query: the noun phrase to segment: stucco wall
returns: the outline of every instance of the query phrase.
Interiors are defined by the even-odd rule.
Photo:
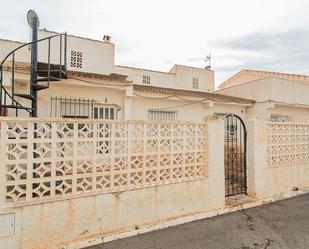
[[[239,115],[242,119],[246,119],[246,107],[244,106],[229,104],[211,103],[207,102],[199,103],[194,103],[194,101],[198,102],[200,98],[184,97],[190,99],[187,101],[181,101],[174,98],[166,99],[163,98],[161,99],[157,96],[153,98],[142,98],[137,96],[132,98],[132,113],[131,119],[137,120],[140,119],[148,119],[148,109],[168,109],[168,107],[174,107],[169,109],[177,111],[178,119],[185,121],[202,121],[206,116],[218,113],[233,113]],[[140,93],[144,96],[146,94]]]
[[[206,69],[201,68],[197,68],[186,66],[180,65],[176,65],[169,71],[175,73],[176,77],[176,81],[179,88],[189,90],[194,90],[192,86],[193,78],[197,78],[199,83],[199,86],[198,91],[201,91],[210,92],[214,91],[214,71]]]
[[[114,44],[90,39],[67,35],[67,64],[68,70],[80,71],[85,72],[101,74],[111,74],[114,64]],[[51,39],[51,62],[55,64],[59,64],[60,57],[59,53],[60,49],[60,44],[59,37]],[[48,50],[48,41],[43,41],[38,44],[38,60],[42,62],[47,62]],[[71,57],[71,51],[75,51],[82,52],[82,68],[71,67],[70,61]],[[57,33],[41,30],[40,29],[38,35],[39,39],[51,36]],[[64,48],[64,38],[61,46]],[[64,60],[62,56],[62,64]]]
[[[137,68],[121,66],[115,66],[113,70],[114,72],[115,73],[120,74],[127,75],[129,80],[132,80],[134,84],[143,84],[143,75],[148,76],[150,76],[150,85],[162,87],[177,88],[176,82],[175,80],[175,76],[176,75],[163,72],[156,71]]]
[[[269,77],[245,83],[240,85],[228,87],[217,91],[219,93],[231,95],[241,97],[253,99],[259,102],[270,100],[280,102],[284,102],[290,104],[309,105],[308,90],[309,92],[309,84],[305,83],[283,79]]]
[[[253,81],[262,79],[268,76],[259,75],[251,72],[250,73],[242,72],[242,71],[238,74],[237,74],[231,78],[222,83],[218,88],[223,90],[223,89],[235,86],[241,85],[241,84]]]
[[[224,203],[224,193],[219,193],[219,189],[216,188],[215,183],[208,180],[202,180],[193,182],[175,184],[131,191],[86,197],[71,200],[55,202],[13,209],[8,212],[16,212],[16,216],[22,216],[22,222],[16,223],[17,229],[22,234],[16,234],[16,240],[18,235],[21,239],[16,246],[9,247],[3,240],[0,244],[0,249],[16,248],[31,249],[42,248],[51,248],[56,245],[61,245],[61,244],[89,238],[92,236],[105,236],[117,232],[125,231],[129,229],[137,229],[144,225],[158,222],[193,213],[210,210],[223,207]],[[12,245],[14,242],[11,237]],[[22,227],[26,228],[21,230]]]
[[[16,207],[0,206],[0,218],[10,213],[15,214],[13,233],[4,237],[2,233],[7,227],[0,227],[0,249],[15,249],[58,248],[65,244],[93,237],[103,237],[118,232],[134,229],[138,229],[144,225],[154,224],[182,216],[216,209],[224,207],[225,200],[224,193],[224,152],[223,139],[224,133],[223,120],[217,117],[210,117],[208,121],[208,155],[207,159],[208,169],[208,176],[200,179],[150,187],[111,193],[90,195],[72,199],[57,201],[47,201],[42,203]]]
[[[248,98],[256,100],[257,102],[254,106],[248,109],[248,118],[263,118],[268,120],[272,114],[277,114],[290,116],[296,121],[309,120],[309,100],[308,96],[309,88],[309,84],[284,79],[274,78],[263,78],[265,79],[258,80],[227,88],[217,91],[219,93]]]
[[[248,191],[250,195],[258,197],[274,196],[282,193],[292,191],[294,187],[302,188],[309,187],[309,162],[299,163],[294,163],[291,157],[287,155],[287,159],[290,161],[290,165],[277,165],[273,166],[268,163],[267,155],[273,152],[266,147],[271,143],[278,143],[275,141],[270,141],[267,137],[269,133],[265,120],[255,119],[248,120],[248,131],[250,135],[248,139]],[[288,132],[283,132],[282,135],[291,136]],[[280,155],[284,155],[285,151],[276,152]],[[304,133],[305,137],[308,133]]]
[[[215,92],[217,92],[223,94],[231,95],[234,96],[247,98],[252,99],[259,101],[262,101],[267,100],[271,98],[271,89],[270,78],[266,78],[268,79],[262,79],[251,81],[246,81],[246,83],[234,86],[231,86],[227,88],[221,89]]]
[[[23,43],[20,42],[0,39],[0,61],[1,61],[13,50],[18,47],[22,45]],[[30,56],[31,51],[29,50],[28,46],[25,47],[19,50],[15,53],[15,61],[24,62],[29,62]],[[12,57],[10,57],[9,56],[8,61],[12,61]]]
[[[280,115],[284,117],[289,121],[300,122],[309,122],[309,108],[302,107],[298,107],[279,105],[275,105],[274,108],[269,109],[269,115],[273,115],[277,116]]]
[[[309,105],[309,100],[308,96],[309,88],[309,84],[305,83],[287,80],[275,78],[271,78],[270,80],[271,84],[271,94],[272,100],[280,102],[282,102],[301,105]]]
[[[38,111],[38,116],[43,117],[50,117],[51,101],[51,97],[75,98],[88,99],[92,99],[99,102],[99,104],[113,104],[119,106],[118,119],[123,119],[124,111],[124,88],[120,87],[114,88],[110,88],[103,86],[85,86],[82,82],[67,80],[59,82],[50,84],[50,88],[39,92],[38,97],[39,104]]]
[[[201,122],[205,116],[217,113],[232,113],[236,114],[245,120],[247,116],[247,107],[243,105],[228,103],[215,103],[205,101],[201,103],[193,103],[199,102],[202,98],[182,96],[183,100],[175,98],[168,98],[164,95],[155,95],[150,93],[138,92],[134,96],[132,87],[120,86],[111,87],[104,85],[121,84],[116,82],[111,82],[107,80],[84,79],[94,83],[89,83],[73,79],[69,79],[58,82],[50,82],[50,88],[38,92],[38,115],[41,117],[49,117],[51,108],[51,97],[77,98],[93,99],[103,104],[114,104],[120,107],[118,119],[148,120],[148,110],[161,108],[165,109],[169,108],[178,112],[178,120]],[[19,88],[20,84],[15,85],[16,92],[21,93],[29,93],[29,74],[20,72],[15,74],[15,80],[18,82],[23,82],[23,89]],[[5,72],[4,75],[6,85],[10,86],[11,76],[10,72]],[[23,98],[17,98],[20,103],[29,106],[31,105],[30,101]],[[20,114],[27,115],[26,113],[21,111]],[[10,112],[13,116],[14,111]]]
[[[134,84],[143,84],[143,75],[150,76],[150,85],[170,88],[190,90],[194,90],[206,92],[213,91],[214,89],[214,71],[201,68],[188,67],[190,66],[175,65],[169,72],[170,73],[156,71],[130,67],[118,66],[114,66],[114,72],[120,74],[128,75]],[[197,78],[199,86],[198,89],[193,89],[193,78]]]

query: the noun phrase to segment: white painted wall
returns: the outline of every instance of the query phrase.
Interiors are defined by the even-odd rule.
[[[143,75],[150,76],[151,81],[150,85],[154,86],[170,88],[201,91],[204,92],[209,92],[214,90],[214,71],[210,70],[179,65],[175,65],[169,72],[162,72],[138,68],[119,66],[114,66],[114,72],[120,74],[128,75],[130,80],[132,80],[134,84],[143,84]],[[199,89],[193,89],[193,78],[197,78],[199,82]]]
[[[138,229],[148,225],[161,223],[177,218],[223,208],[225,203],[224,176],[224,137],[223,120],[217,117],[208,118],[207,144],[208,152],[207,159],[208,175],[200,179],[157,186],[151,186],[134,190],[123,190],[112,193],[100,194],[89,193],[82,197],[64,200],[46,201],[45,203],[11,207],[0,207],[0,218],[6,216],[8,212],[15,214],[14,233],[1,237],[2,232],[6,235],[7,226],[0,227],[0,249],[7,249],[60,248],[67,244],[97,237],[103,237],[117,233]]]
[[[38,97],[39,104],[38,107],[38,117],[50,117],[51,97],[74,98],[88,99],[92,99],[100,103],[100,104],[115,105],[119,106],[118,119],[124,119],[124,102],[125,88],[120,87],[118,88],[114,88],[95,86],[86,86],[82,84],[77,84],[69,80],[65,80],[60,82],[55,83],[51,83],[50,88],[39,92]]]
[[[201,68],[197,68],[179,65],[175,65],[169,72],[163,72],[152,70],[122,66],[115,66],[114,63],[115,58],[114,49],[114,44],[96,40],[68,35],[67,38],[67,53],[66,57],[68,70],[79,71],[88,73],[103,74],[108,75],[112,73],[128,75],[129,80],[132,80],[134,84],[143,84],[143,75],[150,76],[151,85],[161,87],[190,90],[202,91],[202,92],[214,90],[214,72],[211,70]],[[50,45],[51,49],[50,60],[52,64],[60,64],[60,37],[55,37],[50,39]],[[16,47],[22,43],[3,40],[0,40],[0,58],[4,56]],[[48,63],[48,39],[39,43],[38,44],[38,61]],[[71,51],[82,52],[82,68],[74,67],[71,66]],[[30,63],[30,51],[27,46],[26,48],[16,53],[16,61]],[[41,39],[59,34],[54,32],[43,30],[38,30],[38,39]],[[64,37],[62,37],[62,46],[61,61],[64,65]],[[199,89],[193,89],[193,78],[197,78],[199,83]]]
[[[0,39],[0,62],[2,62],[2,61],[11,51],[20,46],[24,44],[23,43],[15,41],[6,40]],[[15,61],[24,62],[29,62],[30,58],[30,52],[31,52],[28,47],[28,46],[25,47],[19,50],[15,53]],[[10,56],[8,59],[9,62],[12,61],[12,57]]]
[[[215,114],[216,113],[233,113],[239,115],[241,118],[246,119],[246,106],[227,104],[212,103],[206,102],[193,104],[189,104],[193,101],[188,101],[178,100],[174,98],[168,99],[160,99],[158,95],[154,98],[142,98],[137,96],[132,98],[132,114],[131,119],[136,120],[143,119],[141,120],[148,119],[148,109],[161,109],[163,110],[169,108],[169,110],[176,110],[180,121],[194,121],[199,122],[203,120],[206,116]],[[194,101],[198,101],[200,99],[189,97]],[[169,107],[174,107],[170,109]],[[144,93],[140,93],[144,95]]]
[[[246,98],[250,98],[256,100],[257,102],[248,112],[250,118],[262,118],[269,119],[271,114],[279,114],[291,116],[296,120],[309,120],[309,100],[308,96],[309,92],[309,84],[284,79],[274,78],[266,78],[245,83],[227,88],[217,91],[219,93]]]
[[[95,40],[68,35],[67,38],[67,62],[68,70],[79,71],[91,73],[102,74],[108,74],[112,73],[113,68],[114,64],[114,44]],[[51,57],[51,61],[56,64],[57,62],[59,65],[60,58],[59,54],[60,48],[60,38],[56,37],[51,40],[51,46],[52,50]],[[71,59],[71,51],[75,51],[82,52],[82,68],[71,67],[70,61]],[[38,45],[39,54],[38,59],[42,62],[47,62],[48,50],[48,41],[43,41]],[[39,34],[38,35],[39,39],[51,36],[57,34],[53,32],[43,30],[39,30]],[[64,48],[64,39],[62,45]]]
[[[210,92],[214,91],[214,71],[208,69],[198,68],[180,65],[175,65],[170,71],[170,72],[175,74],[176,76],[176,80],[178,88],[188,90],[193,90],[205,92]],[[197,78],[199,82],[199,89],[193,89],[193,78]]]
[[[150,85],[154,86],[172,88],[178,88],[176,82],[176,78],[174,74],[169,73],[150,70],[143,69],[123,66],[115,66],[114,69],[114,73],[125,75],[128,75],[128,79],[132,81],[133,81],[134,84],[143,84],[143,75],[147,76],[151,76],[150,77],[151,82]]]
[[[259,198],[277,195],[283,193],[292,191],[293,187],[297,187],[300,189],[309,187],[309,164],[305,163],[296,165],[288,166],[269,167],[267,164],[267,133],[265,120],[261,119],[252,119],[248,121],[248,129],[250,136],[248,136],[248,156],[247,160],[248,164],[248,189],[249,195],[259,197]]]
[[[241,97],[254,99],[259,102],[269,100],[294,104],[309,105],[309,100],[308,96],[309,90],[309,84],[300,82],[283,79],[270,77],[241,84],[241,85],[234,86],[216,91],[219,93]]]

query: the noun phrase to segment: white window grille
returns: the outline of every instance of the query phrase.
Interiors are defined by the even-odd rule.
[[[199,82],[198,78],[193,78],[192,83],[193,90],[194,89],[199,89]]]
[[[151,120],[160,120],[165,121],[163,120],[170,121],[177,121],[178,119],[178,111],[174,110],[163,110],[151,109],[149,110],[148,111],[148,119]]]
[[[271,114],[270,121],[273,122],[292,122],[293,120],[293,118],[291,116],[279,114]]]
[[[151,79],[149,75],[143,75],[143,84],[148,84],[148,86],[151,82]]]
[[[70,62],[71,67],[78,68],[82,68],[83,55],[82,52],[76,51],[71,51],[71,64]]]
[[[117,119],[118,117],[119,106],[115,104],[104,104],[97,101],[93,99],[71,98],[53,97],[52,96],[51,101],[50,117],[74,118],[83,119],[81,118],[100,119]]]
[[[93,108],[95,101],[94,99],[70,98],[72,97],[52,97],[51,96],[50,117],[61,118],[92,118],[93,116]]]

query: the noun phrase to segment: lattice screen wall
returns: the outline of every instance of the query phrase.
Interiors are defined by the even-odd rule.
[[[207,174],[207,123],[190,123],[176,122],[162,123],[158,122],[102,121],[86,120],[72,121],[56,120],[52,121],[28,119],[18,120],[1,120],[1,165],[0,172],[1,182],[0,203],[15,203],[47,200],[51,198],[65,198],[93,193],[110,192],[172,183],[204,178]]]
[[[305,164],[309,164],[309,123],[292,123],[268,122],[267,125],[267,163],[269,167],[276,167],[296,165]]]

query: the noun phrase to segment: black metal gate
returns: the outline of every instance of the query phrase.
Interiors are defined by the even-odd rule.
[[[225,179],[225,195],[230,196],[240,194],[246,194],[247,192],[246,153],[246,144],[247,136],[246,129],[244,123],[241,118],[236,115],[232,114],[225,115],[225,144],[224,149]]]

